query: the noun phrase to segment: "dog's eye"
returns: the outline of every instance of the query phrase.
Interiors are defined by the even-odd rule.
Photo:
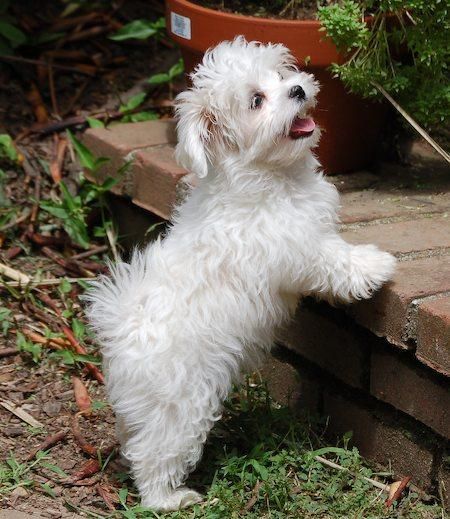
[[[256,93],[252,98],[251,105],[251,109],[257,109],[261,107],[264,99],[264,95],[260,93]]]

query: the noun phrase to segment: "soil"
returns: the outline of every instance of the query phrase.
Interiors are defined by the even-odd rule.
[[[330,0],[279,0],[273,1],[269,0],[259,1],[225,0],[191,0],[201,6],[230,13],[266,18],[280,18],[294,20],[317,20],[318,6],[330,4]]]
[[[42,75],[37,65],[21,60],[47,60],[45,53],[57,49],[59,42],[17,49],[13,62],[0,62],[0,134],[6,133],[12,137],[24,161],[16,164],[0,159],[0,262],[31,276],[41,271],[45,277],[62,278],[75,276],[43,254],[43,247],[28,237],[35,232],[55,240],[56,245],[49,246],[61,259],[82,252],[69,238],[59,224],[40,209],[34,222],[28,218],[14,225],[14,220],[36,205],[36,199],[56,200],[59,190],[48,168],[54,162],[55,142],[67,138],[65,131],[40,135],[37,130],[41,126],[67,121],[71,118],[119,111],[120,106],[136,93],[149,92],[142,109],[154,109],[161,118],[172,114],[172,98],[183,85],[182,75],[168,90],[167,85],[152,87],[146,82],[152,74],[165,72],[179,60],[179,52],[168,39],[131,40],[120,43],[107,39],[112,29],[98,36],[87,34],[85,38],[64,46],[64,51],[79,52],[79,62],[55,60],[55,64],[77,68],[86,64],[93,67],[93,75],[53,68],[53,88],[47,74]],[[59,333],[58,325],[65,322],[53,309],[39,303],[39,295],[48,295],[64,310],[59,289],[55,286],[34,290],[29,294],[0,288],[0,312],[10,311],[13,319],[9,329],[3,334],[4,321],[0,320],[0,400],[16,405],[41,423],[42,427],[32,427],[0,404],[0,510],[11,510],[52,518],[85,516],[88,511],[106,516],[111,512],[105,495],[115,499],[125,479],[132,485],[115,449],[109,459],[103,456],[104,470],[78,481],[74,481],[74,474],[96,458],[84,453],[73,432],[73,417],[78,410],[71,378],[73,374],[81,379],[97,409],[79,420],[82,435],[95,450],[115,445],[114,417],[107,403],[104,388],[86,370],[83,363],[67,365],[51,356],[52,351],[43,345],[40,359],[34,363],[30,353],[7,351],[16,348],[16,334],[25,328],[44,334],[46,328]],[[164,14],[163,1],[138,0],[134,2],[117,2],[112,13],[111,2],[101,3],[89,8],[90,12],[105,10],[117,21],[124,24],[136,19],[157,19]],[[34,3],[29,0],[10,7],[22,30],[29,26],[39,30],[66,7],[67,3],[43,0],[35,17],[30,17]],[[2,472],[5,461],[11,468],[16,462],[26,468],[31,462],[26,459],[48,437],[61,431],[67,431],[65,438],[49,448],[46,459],[36,465],[16,482],[6,481]],[[61,167],[62,179],[72,194],[76,193],[80,169],[69,144]],[[42,123],[37,120],[36,108],[28,98],[33,87],[39,94],[39,108],[47,110],[48,118]],[[70,295],[73,317],[84,320],[76,285]],[[98,356],[98,348],[88,337],[85,342],[88,354]],[[17,211],[11,221],[3,219],[8,210]],[[34,305],[41,309],[41,319],[29,309]],[[84,126],[67,124],[74,134]],[[102,241],[93,239],[91,247],[103,245]],[[92,256],[89,261],[102,262],[101,256]],[[134,504],[137,498],[130,494],[127,503]],[[9,255],[16,249],[18,255],[12,260]],[[100,15],[98,27],[107,22]],[[11,485],[17,486],[12,491],[2,492]],[[82,11],[66,17],[87,14]],[[74,32],[85,30],[82,24]],[[99,57],[97,65],[91,56]]]
[[[72,416],[77,411],[71,382],[66,371],[46,362],[37,367],[31,365],[24,355],[18,355],[2,361],[0,368],[0,385],[3,398],[18,405],[29,413],[43,425],[42,429],[34,429],[0,406],[0,459],[6,460],[12,456],[21,463],[48,436],[66,429],[70,431]],[[43,517],[73,517],[73,512],[69,509],[74,506],[99,513],[105,513],[105,504],[98,491],[98,484],[105,485],[121,486],[116,476],[124,470],[116,462],[112,460],[101,477],[95,476],[81,486],[60,483],[64,477],[38,464],[32,475],[34,487],[20,486],[0,499],[0,509],[10,509],[30,513],[38,513]],[[88,461],[89,457],[82,453],[72,434],[68,433],[65,439],[50,449],[45,462],[58,467],[70,477]],[[92,416],[81,420],[81,426],[87,440],[98,448],[114,443],[114,419],[111,410],[107,407]],[[105,401],[104,389],[95,382],[88,380],[87,385],[91,397],[97,401]],[[41,484],[48,485],[55,496],[45,491]]]

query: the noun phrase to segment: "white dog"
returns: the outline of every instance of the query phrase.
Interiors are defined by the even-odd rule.
[[[352,246],[340,239],[337,226],[338,192],[318,171],[319,163],[310,150],[319,142],[319,130],[308,113],[314,107],[318,86],[311,75],[298,71],[287,48],[279,44],[264,45],[239,38],[210,49],[191,77],[192,87],[177,97],[178,134],[177,157],[179,163],[199,177],[198,185],[176,211],[169,235],[135,254],[130,262],[114,265],[111,279],[101,278],[90,291],[89,317],[103,347],[104,363],[109,396],[118,420],[118,433],[124,455],[129,461],[144,505],[157,510],[174,510],[198,502],[202,496],[182,484],[199,460],[208,433],[221,414],[222,402],[243,371],[256,369],[273,343],[275,329],[291,317],[300,296],[312,294],[330,301],[349,301],[367,298],[393,275],[395,258],[372,245]]]

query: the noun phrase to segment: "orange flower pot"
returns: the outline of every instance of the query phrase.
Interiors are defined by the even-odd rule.
[[[325,172],[329,174],[350,172],[368,166],[373,159],[387,114],[386,106],[380,103],[371,103],[347,92],[341,82],[333,77],[327,69],[332,62],[341,63],[345,60],[331,41],[324,36],[320,22],[261,18],[233,14],[205,8],[185,0],[166,0],[166,10],[167,28],[171,38],[179,44],[187,72],[190,72],[201,59],[205,51],[221,41],[233,39],[237,35],[244,35],[247,40],[255,40],[263,42],[280,42],[288,47],[301,65],[307,62],[303,69],[314,74],[321,86],[318,102],[314,117],[322,129],[322,135],[317,154]]]

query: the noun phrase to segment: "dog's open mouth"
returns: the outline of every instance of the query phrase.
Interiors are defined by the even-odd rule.
[[[289,133],[289,137],[292,139],[297,139],[310,136],[314,131],[316,125],[314,121],[311,117],[301,118],[297,116],[294,120],[291,126]]]

